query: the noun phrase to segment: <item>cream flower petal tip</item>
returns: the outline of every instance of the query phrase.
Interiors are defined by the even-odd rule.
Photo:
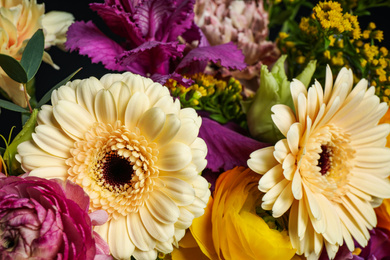
[[[272,210],[275,218],[289,212],[289,234],[293,247],[297,249],[297,253],[313,259],[318,259],[322,251],[326,250],[330,258],[334,258],[340,245],[345,243],[352,252],[354,248],[354,240],[364,247],[369,239],[368,229],[372,229],[376,224],[376,218],[373,208],[374,202],[390,197],[390,149],[385,147],[386,137],[390,131],[389,125],[378,125],[378,121],[388,109],[386,103],[380,103],[372,88],[367,88],[367,81],[362,79],[354,89],[352,71],[345,68],[341,70],[334,83],[330,67],[327,67],[325,88],[318,81],[308,90],[300,88],[301,84],[297,79],[291,83],[291,91],[296,113],[279,104],[272,108],[274,122],[286,138],[281,140],[274,146],[255,151],[251,155],[247,165],[254,171],[264,175],[259,182],[259,189],[266,193],[263,197],[263,209]]]
[[[146,78],[128,72],[121,74],[107,74],[100,80],[92,78],[70,82],[56,90],[52,94],[52,106],[45,105],[38,115],[38,123],[32,140],[19,144],[17,157],[23,168],[35,177],[69,179],[82,187],[91,199],[90,206],[91,211],[103,209],[109,213],[109,221],[95,230],[110,246],[111,254],[118,259],[130,259],[132,255],[135,259],[156,258],[158,252],[170,253],[179,240],[184,236],[184,232],[192,223],[193,219],[202,215],[210,196],[207,181],[199,173],[205,168],[207,149],[205,142],[197,136],[202,121],[193,109],[180,109],[180,103],[174,102],[167,88]]]

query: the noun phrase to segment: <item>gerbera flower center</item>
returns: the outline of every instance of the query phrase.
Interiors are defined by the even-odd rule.
[[[127,184],[131,181],[133,173],[133,167],[129,161],[123,157],[119,155],[113,151],[111,151],[106,155],[102,161],[102,165],[101,170],[103,177],[104,181],[109,185],[114,187],[123,186]]]
[[[327,174],[330,169],[332,165],[332,159],[333,153],[331,148],[330,148],[326,145],[321,145],[321,147],[322,151],[320,155],[320,159],[318,161],[318,165],[321,169],[320,171],[322,175],[323,175]]]
[[[85,134],[85,139],[75,142],[74,147],[71,151],[73,157],[67,160],[67,163],[70,167],[68,171],[69,175],[69,179],[83,187],[91,199],[91,203],[90,207],[91,211],[102,209],[106,210],[110,216],[116,218],[119,214],[126,215],[131,212],[137,212],[139,208],[144,205],[155,185],[154,179],[158,177],[158,170],[155,166],[158,152],[155,143],[148,143],[144,137],[140,134],[138,129],[131,131],[118,121],[113,126],[99,122],[95,123],[93,127]]]
[[[350,171],[354,164],[355,152],[353,148],[348,134],[334,125],[327,125],[313,134],[306,145],[306,153],[302,158],[300,171],[303,178],[309,183],[313,191],[324,194],[328,199],[336,201],[347,192],[346,188],[350,175]]]

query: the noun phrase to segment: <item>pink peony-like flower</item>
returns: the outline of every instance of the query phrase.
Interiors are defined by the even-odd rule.
[[[80,187],[70,182],[62,182],[43,179],[35,177],[6,177],[1,173],[0,178],[0,259],[95,259],[110,259],[108,246],[92,229],[92,225],[104,224],[108,217],[106,212],[101,210],[88,215],[89,198]]]
[[[261,65],[272,65],[280,55],[275,43],[267,40],[269,34],[268,25],[269,21],[268,14],[264,9],[263,4],[263,0],[257,1],[208,0],[197,0],[195,6],[195,23],[199,26],[209,42],[211,46],[232,42],[236,44],[239,49],[241,49],[245,57],[245,61],[248,65],[247,69],[240,71],[233,71],[233,76],[239,79],[251,79],[260,74]]]

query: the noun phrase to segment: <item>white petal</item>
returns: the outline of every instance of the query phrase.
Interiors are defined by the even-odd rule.
[[[173,250],[172,242],[171,241],[159,242],[158,240],[156,247],[157,250],[165,254],[168,254],[172,252]]]
[[[189,211],[183,207],[180,207],[180,216],[178,220],[175,224],[175,228],[182,229],[186,229],[190,227],[194,218],[194,215]]]
[[[73,148],[74,141],[67,137],[64,132],[57,128],[47,125],[40,125],[35,128],[35,133],[32,134],[32,137],[36,144],[43,150],[55,156],[65,158],[70,158],[70,148]]]
[[[155,246],[156,242],[150,235],[146,230],[144,226],[138,213],[132,213],[127,215],[126,220],[127,218],[127,222],[128,234],[137,249],[141,250],[146,251],[152,250]]]
[[[159,221],[165,224],[171,224],[176,222],[179,216],[179,211],[178,207],[175,202],[164,193],[162,191],[158,190],[154,190],[154,191],[150,193],[149,198],[150,199],[146,200],[146,205],[151,215]]]
[[[152,217],[150,213],[146,207],[143,207],[139,209],[140,216],[142,221],[146,229],[152,237],[159,241],[166,241],[171,238],[174,234],[174,225],[172,224],[164,224],[158,221],[154,218]]]
[[[95,118],[86,110],[82,107],[74,103],[64,100],[60,100],[57,105],[53,109],[54,117],[64,130],[69,134],[74,136],[78,138],[83,138],[84,134],[95,121]]]
[[[105,87],[103,88],[109,89],[114,83],[122,81],[124,77],[123,74],[115,73],[110,73],[103,75],[100,79],[101,84]]]
[[[285,105],[274,105],[271,109],[271,110],[274,114],[271,115],[273,121],[280,131],[284,136],[287,136],[287,133],[290,128],[292,124],[296,122],[296,119],[294,114],[290,107],[289,107]]]
[[[177,178],[171,177],[162,177],[161,175],[160,180],[162,180],[164,184],[164,187],[160,189],[167,195],[179,206],[183,206],[191,204],[194,200],[195,196],[195,192],[192,186],[186,182]]]
[[[130,259],[131,255],[132,255],[135,248],[134,244],[132,243],[128,234],[128,231],[126,217],[120,215],[118,218],[109,221],[108,238],[108,244],[111,252],[114,257],[118,259]]]
[[[175,141],[184,143],[185,144],[189,145],[194,142],[199,133],[199,127],[195,118],[181,118],[181,126],[175,137]]]
[[[39,125],[42,124],[49,125],[55,127],[60,128],[59,124],[58,123],[55,119],[53,113],[53,107],[49,105],[43,105],[37,116],[37,122]]]
[[[249,168],[256,172],[260,174],[263,174],[269,170],[273,167],[279,163],[276,161],[274,155],[273,157],[274,147],[272,146],[264,148],[263,148],[251,153],[250,158],[247,162]]]
[[[191,205],[183,207],[193,214],[195,218],[200,216],[204,214],[204,210],[207,204],[206,204],[208,200],[206,201],[203,200],[199,198],[195,198],[194,202]],[[208,194],[208,198],[210,195],[210,191]]]
[[[147,94],[149,98],[151,107],[152,106],[154,106],[158,100],[165,96],[168,96],[172,99],[170,96],[170,93],[167,87],[160,85],[162,84],[157,83],[153,83],[145,88],[145,94]]]
[[[125,117],[125,124],[127,128],[133,130],[137,125],[140,118],[143,114],[145,111],[149,109],[149,99],[144,93],[140,92],[135,92],[132,96],[129,101],[126,108]]]
[[[181,125],[181,122],[176,114],[167,114],[166,117],[165,123],[162,130],[156,138],[155,141],[159,146],[162,146],[170,142],[175,137],[179,130]]]
[[[109,89],[113,96],[116,104],[117,110],[117,117],[123,124],[125,121],[125,115],[126,109],[132,94],[129,88],[125,83],[121,82],[114,82]]]
[[[94,114],[94,100],[97,93],[100,89],[103,89],[103,85],[101,83],[98,79],[94,77],[89,78],[81,81],[78,85],[76,91],[77,103],[87,110],[90,114]]]
[[[95,114],[97,121],[111,124],[112,126],[117,120],[117,109],[116,104],[114,98],[109,90],[101,89],[96,95],[94,103],[94,108]]]
[[[163,128],[166,120],[166,115],[160,108],[154,107],[144,112],[139,121],[137,126],[148,141],[154,141],[155,138],[159,135]]]
[[[182,143],[176,142],[172,142],[160,148],[158,157],[157,166],[158,168],[167,171],[176,171],[182,169],[188,165],[192,161],[191,149],[186,145]]]
[[[68,167],[62,166],[51,166],[47,167],[43,167],[37,168],[33,170],[29,173],[29,176],[34,176],[47,179],[59,178],[64,180],[65,179],[69,176],[67,171],[68,169]]]
[[[259,190],[263,192],[267,192],[268,191],[277,184],[284,179],[282,165],[280,164],[278,164],[272,168],[261,177],[259,183]]]
[[[283,215],[291,206],[294,200],[294,198],[292,194],[291,185],[291,181],[284,189],[278,197],[275,202],[273,206],[272,211],[273,217],[277,218]]]
[[[198,172],[195,165],[191,164],[185,168],[178,171],[176,171],[173,173],[170,171],[164,171],[160,170],[159,173],[160,176],[172,176],[172,175],[177,178],[179,178],[185,181],[190,181],[197,177],[199,172]]]
[[[57,100],[53,103],[52,101],[53,106],[57,104],[59,100],[67,100],[76,103],[76,95],[75,90],[68,86],[62,86],[56,90],[56,96],[55,100]]]
[[[175,105],[174,104],[173,98],[169,95],[165,95],[156,102],[153,106],[154,107],[158,107],[164,111],[164,113],[169,114],[178,114],[180,109],[180,106],[179,108]]]
[[[191,182],[191,184],[195,192],[195,196],[201,198],[206,195],[206,194],[209,190],[209,184],[208,182],[203,176],[199,175]]]
[[[137,259],[157,259],[157,251],[155,249],[147,251],[143,251],[139,250],[136,248],[133,253],[134,258]]]

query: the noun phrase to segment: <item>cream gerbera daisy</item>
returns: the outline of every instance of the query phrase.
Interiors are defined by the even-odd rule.
[[[303,254],[310,259],[317,259],[325,245],[329,257],[333,259],[339,247],[345,242],[350,251],[354,250],[354,238],[361,246],[365,246],[370,236],[368,230],[373,228],[377,222],[373,208],[379,205],[383,198],[390,198],[390,183],[388,177],[390,173],[390,149],[385,147],[386,137],[390,131],[390,125],[384,124],[378,125],[378,121],[387,112],[387,105],[380,102],[373,87],[367,89],[367,81],[363,79],[352,90],[353,78],[352,71],[342,68],[333,86],[331,69],[327,67],[324,92],[318,81],[307,91],[300,81],[294,80],[290,87],[295,108],[295,112],[285,105],[276,105],[272,107],[273,121],[286,138],[279,141],[273,147],[269,147],[253,152],[248,162],[249,167],[256,172],[264,175],[259,182],[259,189],[264,192],[262,207],[266,210],[272,210],[274,218],[284,215],[289,209],[289,234],[293,247],[297,249],[297,254]]]
[[[91,211],[102,209],[109,213],[109,222],[95,230],[107,241],[113,257],[120,259],[130,259],[131,255],[138,259],[156,259],[157,252],[170,253],[173,249],[172,244],[177,245],[194,218],[202,215],[210,194],[207,181],[198,174],[205,168],[207,148],[205,142],[197,137],[202,120],[193,109],[181,109],[178,99],[174,102],[167,88],[146,78],[126,72],[122,74],[107,74],[99,80],[93,77],[83,80],[75,80],[53,92],[52,97],[52,106],[45,105],[38,114],[38,124],[33,135],[33,140],[18,145],[18,158],[23,168],[31,176],[68,179],[83,187],[90,197]]]

